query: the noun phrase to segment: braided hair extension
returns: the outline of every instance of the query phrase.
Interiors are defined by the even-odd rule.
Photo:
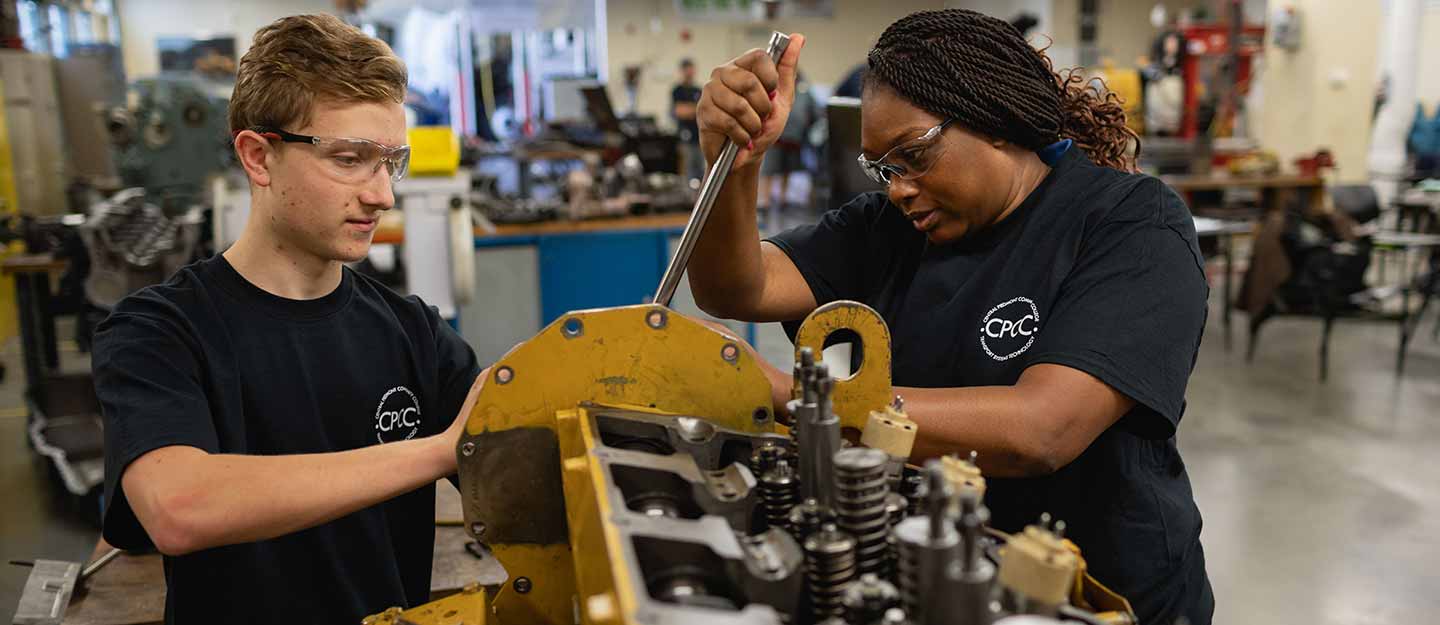
[[[868,56],[867,89],[884,86],[926,111],[957,121],[971,130],[1036,151],[1060,139],[1072,139],[1096,164],[1131,172],[1140,149],[1138,135],[1125,125],[1125,115],[1118,96],[1085,79],[1075,68],[1057,73],[1044,50],[1031,47],[1009,23],[968,9],[947,9],[912,13],[887,27]]]

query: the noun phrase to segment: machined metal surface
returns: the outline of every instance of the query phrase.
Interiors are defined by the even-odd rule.
[[[652,301],[668,307],[672,299],[709,217],[719,193],[733,166],[740,147],[730,140],[726,140],[716,161],[712,166],[702,185],[700,192],[675,254],[667,268]],[[774,62],[778,63],[791,39],[785,34],[773,32],[767,45],[767,53]]]
[[[72,562],[49,560],[36,560],[23,588],[13,621],[14,625],[58,625],[63,618],[81,571],[80,565]]]
[[[476,461],[459,463],[463,500],[466,504],[467,529],[475,540],[492,540],[498,536],[517,544],[564,544],[568,538],[563,503],[558,446],[554,431],[539,426],[481,433],[471,441],[480,452],[465,457]],[[512,500],[505,495],[519,492],[530,496]]]
[[[578,411],[573,422],[577,434],[567,434],[567,462],[586,475],[598,499],[593,510],[606,522],[605,553],[588,554],[613,582],[599,585],[610,598],[597,603],[611,606],[619,622],[655,622],[737,624],[778,624],[798,607],[804,568],[800,545],[781,529],[752,532],[751,522],[760,512],[761,499],[754,478],[743,462],[768,435],[756,435],[750,445],[729,455],[736,459],[721,469],[703,469],[691,454],[679,451],[661,454],[634,441],[644,435],[662,443],[693,429],[686,417],[668,417],[594,406]],[[572,521],[593,528],[593,523],[582,507],[570,510]],[[629,438],[605,438],[606,429],[627,431]],[[656,426],[662,429],[625,427],[618,422]],[[581,584],[590,585],[583,574]],[[728,433],[717,428],[715,435]]]

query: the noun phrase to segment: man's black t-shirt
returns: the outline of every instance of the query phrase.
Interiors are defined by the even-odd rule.
[[[672,117],[675,104],[686,103],[698,104],[702,94],[701,88],[692,84],[677,84],[672,91]],[[678,132],[681,143],[698,143],[698,122],[694,117],[687,120],[676,118]]]
[[[345,268],[340,286],[326,297],[305,301],[283,299],[248,283],[221,255],[187,266],[162,285],[147,288],[123,300],[96,332],[93,357],[96,385],[106,423],[105,539],[120,548],[137,549],[152,545],[129,505],[120,480],[127,465],[146,452],[168,445],[192,446],[211,453],[269,455],[335,452],[440,433],[451,423],[480,370],[472,350],[438,314],[415,297],[402,297],[370,279]],[[428,601],[434,541],[434,485],[428,486],[311,529],[274,539],[216,548],[164,559],[167,587],[167,623],[358,623],[365,616],[392,606],[411,606]]]
[[[931,244],[882,193],[870,193],[824,215],[818,224],[784,232],[770,240],[789,255],[820,304],[844,298],[864,302],[879,311],[891,327],[895,385],[936,388],[1015,384],[1027,366],[1052,362],[1087,372],[1136,401],[1136,406],[1068,465],[1047,477],[989,480],[987,500],[995,527],[1012,533],[1047,512],[1064,521],[1096,577],[1131,600],[1142,623],[1169,625],[1184,614],[1193,625],[1209,624],[1214,606],[1199,540],[1201,520],[1174,436],[1184,408],[1184,392],[1205,323],[1208,289],[1192,218],[1182,199],[1157,179],[1095,166],[1078,148],[1057,157],[1048,176],[1012,214],[996,225],[945,247]]]

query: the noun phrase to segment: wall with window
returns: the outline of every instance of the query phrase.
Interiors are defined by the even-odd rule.
[[[19,25],[20,36],[28,51],[60,57],[66,57],[73,46],[117,42],[119,33],[114,4],[109,0],[95,0],[85,4],[35,0],[19,0],[14,2]]]

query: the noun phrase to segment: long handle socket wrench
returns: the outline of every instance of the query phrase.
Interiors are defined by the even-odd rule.
[[[726,140],[717,160],[712,166],[702,185],[700,192],[675,254],[663,275],[662,280],[653,298],[653,302],[668,307],[687,267],[690,258],[708,219],[719,192],[732,168],[740,147],[732,141]],[[779,32],[772,32],[766,51],[774,63],[778,63],[789,44],[791,38]]]

